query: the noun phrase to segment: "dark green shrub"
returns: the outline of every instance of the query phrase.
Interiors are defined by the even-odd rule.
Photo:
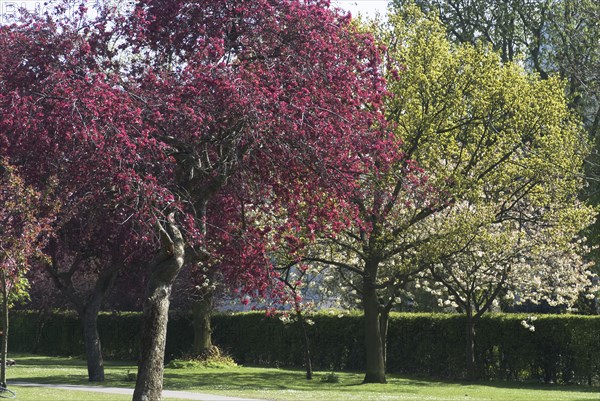
[[[335,373],[333,372],[329,372],[331,373],[327,373],[320,378],[320,381],[323,383],[340,383],[341,381],[340,377]]]

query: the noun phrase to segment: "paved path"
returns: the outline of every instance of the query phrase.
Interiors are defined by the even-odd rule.
[[[22,382],[8,382],[9,386],[36,387],[41,387],[55,389],[81,391],[116,394],[133,395],[133,389],[110,387],[89,386],[79,385],[64,385],[42,384]],[[230,397],[218,395],[205,394],[183,391],[163,390],[163,396],[181,399],[204,401],[267,401],[264,400]]]

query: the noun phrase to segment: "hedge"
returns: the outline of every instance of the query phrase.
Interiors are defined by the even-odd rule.
[[[561,383],[598,384],[600,380],[600,316],[539,315],[534,323],[535,331],[526,330],[520,323],[528,316],[517,314],[490,314],[479,321],[476,327],[476,348],[477,370],[482,378],[506,380],[536,380]],[[389,322],[387,364],[388,372],[419,374],[447,378],[461,378],[465,370],[465,321],[463,316],[454,314],[404,314],[392,314]],[[218,315],[213,318],[213,341],[232,355],[239,363],[264,366],[301,367],[303,363],[303,348],[300,329],[295,322],[286,324],[261,312]],[[364,366],[363,323],[360,313],[339,315],[331,312],[321,312],[310,316],[314,324],[308,329],[314,368],[326,370],[362,370]],[[66,312],[52,314],[44,317],[34,312],[19,311],[11,313],[10,351],[31,352],[54,355],[84,355],[81,325],[75,314]],[[116,359],[137,359],[137,340],[140,323],[140,313],[104,313],[99,316],[98,325],[105,357]],[[193,338],[191,318],[189,314],[173,314],[169,321],[166,355],[167,359],[176,358],[190,351]]]

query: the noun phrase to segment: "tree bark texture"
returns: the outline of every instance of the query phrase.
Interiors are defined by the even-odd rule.
[[[99,309],[93,308],[87,308],[80,317],[83,323],[84,339],[88,373],[88,380],[91,382],[103,382],[105,378],[103,360],[100,337],[97,328],[97,320]]]
[[[161,239],[161,250],[158,256],[151,264],[151,273],[144,301],[140,347],[140,358],[138,367],[137,380],[133,396],[133,401],[160,401],[162,396],[164,361],[169,305],[169,299],[173,284],[183,265],[185,252],[183,236],[174,223],[168,222],[165,228],[160,227]]]
[[[475,321],[471,313],[467,312],[466,321],[466,380],[476,380],[475,348]]]
[[[201,299],[195,301],[192,309],[193,313],[193,320],[194,334],[193,351],[195,355],[200,355],[210,350],[213,346],[212,339],[212,333],[211,320],[213,307],[212,303],[213,293],[205,293]]]
[[[364,278],[363,291],[363,303],[364,313],[365,335],[366,369],[363,383],[386,383],[384,358],[381,332],[379,303],[375,286],[372,277],[376,275],[371,273],[371,275]]]

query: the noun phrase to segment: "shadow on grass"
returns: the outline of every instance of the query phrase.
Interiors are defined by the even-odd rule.
[[[516,381],[464,381],[418,376],[402,375],[388,374],[389,382],[393,383],[396,381],[412,386],[420,386],[424,387],[439,386],[458,386],[465,387],[476,386],[501,389],[514,390],[549,391],[567,391],[587,393],[598,393],[600,401],[600,387],[596,386],[570,385],[541,383],[534,381],[526,381],[522,382]]]
[[[27,366],[39,366],[50,367],[54,366],[65,367],[69,366],[86,368],[86,362],[85,357],[75,357],[53,356],[47,356],[24,354],[10,354],[9,357],[17,362],[17,367],[22,365]],[[130,366],[136,363],[129,361],[111,361],[106,364],[109,366]]]
[[[267,369],[244,367],[244,368],[221,370],[217,369],[211,370],[199,370],[193,374],[186,372],[179,372],[175,369],[166,369],[164,376],[166,385],[170,389],[179,390],[192,389],[196,391],[224,390],[241,391],[253,390],[262,391],[320,391],[351,392],[362,391],[377,392],[414,393],[414,389],[397,384],[391,386],[374,384],[362,387],[363,373],[337,372],[341,379],[339,383],[325,383],[320,380],[325,372],[315,372],[313,380],[307,381],[303,370],[289,370]],[[431,383],[419,382],[420,386],[427,386]],[[408,383],[404,379],[401,383]]]
[[[111,362],[105,363],[105,375],[106,381],[102,383],[97,383],[89,382],[88,378],[86,361],[84,359],[72,357],[53,357],[24,354],[10,354],[11,358],[15,359],[17,365],[8,367],[7,374],[7,378],[9,382],[24,382],[50,384],[63,384],[105,386],[128,387],[133,385],[125,380],[128,371],[136,368],[131,362]]]
[[[548,395],[548,400],[552,399],[552,392],[560,391],[587,394],[597,394],[600,401],[600,387],[571,386],[530,382],[492,382],[488,381],[466,382],[436,379],[430,377],[388,374],[388,385],[379,385],[375,384],[362,386],[363,372],[337,372],[341,379],[341,383],[323,383],[319,380],[325,372],[316,372],[313,381],[306,381],[304,370],[286,370],[248,367],[219,369],[176,369],[166,368],[164,372],[165,387],[174,390],[188,390],[197,391],[226,390],[239,391],[254,390],[277,391],[331,391],[352,392],[357,391],[407,393],[412,393],[429,388],[462,388],[466,390],[471,386],[478,386],[491,389],[543,391]],[[128,371],[135,372],[137,367],[131,362],[106,362],[106,381],[102,383],[90,383],[87,379],[87,370],[85,360],[78,358],[50,357],[44,356],[11,354],[17,362],[17,367],[10,367],[7,373],[9,381],[21,381],[52,384],[72,384],[123,387],[133,387],[135,382],[125,380]]]
[[[486,382],[476,382],[472,384],[481,386],[490,387],[501,389],[511,389],[520,390],[524,389],[538,391],[569,391],[587,393],[598,393],[600,401],[600,387],[588,386],[552,384],[529,382],[492,382],[488,381]],[[468,385],[471,383],[460,383],[464,385]]]
[[[85,366],[85,361],[80,358],[66,357],[53,357],[30,355],[20,355],[10,355],[10,358],[14,359],[17,363],[16,367],[23,366],[40,366],[52,368],[53,367],[64,367],[69,366],[74,367]]]
[[[239,368],[239,371],[225,370],[199,370],[195,374],[185,373],[179,373],[170,369],[165,370],[164,378],[170,389],[183,389],[191,387],[198,389],[204,388],[208,389],[251,390],[264,390],[311,389],[313,382],[303,385],[298,379],[300,376],[293,372],[272,370],[267,372],[261,373],[254,371],[245,371],[244,368]]]

